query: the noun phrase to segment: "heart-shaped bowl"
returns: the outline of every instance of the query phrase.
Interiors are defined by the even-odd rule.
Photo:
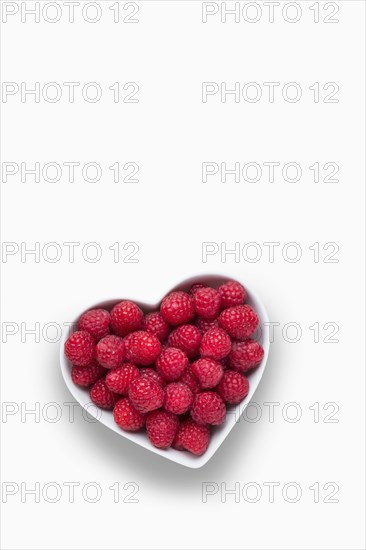
[[[71,365],[64,354],[64,344],[70,334],[70,328],[66,327],[63,333],[60,349],[60,360],[62,375],[69,390],[75,399],[90,415],[121,436],[169,460],[190,468],[201,468],[214,455],[236,423],[251,400],[264,372],[269,352],[269,319],[265,308],[261,301],[252,290],[248,288],[244,281],[240,281],[247,290],[247,298],[246,302],[254,308],[258,314],[260,321],[255,337],[261,344],[264,350],[264,354],[261,364],[248,375],[249,383],[249,392],[245,399],[239,404],[228,408],[225,421],[222,425],[213,428],[209,446],[205,453],[198,457],[188,452],[174,449],[160,450],[151,444],[145,432],[136,432],[132,433],[121,430],[114,421],[113,412],[97,408],[91,402],[88,390],[75,385],[71,378]],[[158,309],[162,298],[166,295],[166,291],[162,297],[153,304],[142,302],[126,295],[118,299],[110,299],[91,304],[85,311],[94,308],[104,308],[110,311],[115,304],[124,299],[133,300],[146,313]],[[170,290],[188,290],[193,283],[202,282],[215,287],[232,278],[220,275],[199,275],[185,280]],[[76,330],[77,324],[82,313],[72,322],[71,331]]]

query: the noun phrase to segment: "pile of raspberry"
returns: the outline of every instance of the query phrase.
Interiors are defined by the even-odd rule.
[[[114,420],[121,429],[131,432],[145,429],[151,444],[160,449],[172,448],[189,451],[195,455],[202,455],[208,447],[212,427],[224,424],[227,406],[236,405],[246,397],[250,386],[246,374],[259,365],[264,353],[260,344],[252,338],[258,326],[258,316],[252,307],[245,303],[247,295],[245,288],[237,281],[229,281],[216,288],[200,283],[193,285],[188,292],[174,290],[161,301],[160,310],[145,314],[134,302],[126,300],[119,302],[110,312],[104,309],[91,309],[81,316],[77,329],[65,342],[65,355],[72,364],[71,377],[76,386],[90,387],[90,397],[93,403],[102,409],[113,410]]]

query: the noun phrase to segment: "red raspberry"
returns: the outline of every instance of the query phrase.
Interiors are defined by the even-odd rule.
[[[90,365],[83,367],[74,366],[71,371],[71,377],[74,384],[84,387],[87,387],[93,384],[107,372],[103,367],[96,363],[96,361]]]
[[[198,379],[192,371],[192,370],[191,366],[188,366],[188,367],[178,381],[183,383],[189,387],[193,394],[195,394],[199,392],[200,388],[200,384]]]
[[[201,388],[206,389],[212,388],[216,386],[220,381],[223,375],[223,369],[220,363],[214,360],[210,359],[199,359],[192,364],[192,371],[197,377],[199,381]]]
[[[90,397],[94,404],[103,409],[113,409],[114,406],[119,397],[119,396],[111,391],[107,386],[104,379],[100,379],[93,385],[90,391]]]
[[[201,340],[201,334],[198,328],[193,325],[186,324],[178,327],[171,332],[168,339],[169,346],[174,347],[180,349],[186,353],[189,359],[195,357],[198,353]]]
[[[198,393],[195,397],[191,411],[193,420],[199,423],[217,425],[221,424],[225,421],[226,410],[224,402],[218,394],[212,391],[208,391],[206,392]]]
[[[224,373],[222,378],[216,389],[218,393],[222,398],[226,402],[230,404],[235,405],[241,402],[245,398],[248,393],[249,389],[249,382],[247,378],[241,374],[232,370],[226,370]]]
[[[113,335],[109,335],[101,339],[98,343],[96,347],[96,357],[98,361],[103,367],[111,369],[121,366],[125,358],[125,345],[123,339],[117,336]]]
[[[219,319],[219,325],[233,338],[240,340],[244,340],[254,333],[258,325],[259,321],[257,314],[249,305],[241,305],[239,306],[231,307],[221,312]]]
[[[166,322],[174,326],[175,326],[190,322],[194,317],[194,310],[192,298],[186,292],[180,291],[174,291],[167,295],[162,301],[160,309],[162,315]]]
[[[126,355],[127,360],[136,364],[146,366],[155,362],[161,351],[161,347],[159,339],[155,336],[145,331],[138,331],[130,334],[124,340],[125,343]]]
[[[93,309],[84,313],[80,318],[78,324],[78,330],[85,331],[89,332],[96,342],[105,336],[107,336],[110,332],[109,323],[110,325],[110,315],[108,311],[104,309]]]
[[[234,342],[232,346],[232,350],[229,356],[230,365],[232,369],[236,370],[243,373],[259,365],[264,355],[264,351],[261,345],[257,342],[251,339],[248,339],[242,342]]]
[[[119,336],[125,336],[131,332],[142,328],[143,320],[143,312],[134,302],[126,300],[115,305],[112,310],[110,315],[111,317],[111,327],[113,332]]]
[[[158,372],[161,376],[167,380],[172,381],[178,380],[182,375],[188,366],[188,359],[186,355],[182,350],[175,348],[171,347],[164,350],[158,358],[156,362],[156,367]]]
[[[174,382],[167,385],[165,389],[165,395],[164,408],[170,412],[178,415],[183,414],[189,410],[192,404],[193,400],[193,396],[192,392],[187,385],[180,382]]]
[[[146,430],[150,441],[156,448],[166,449],[170,447],[173,441],[179,426],[179,421],[176,415],[166,411],[154,411],[148,415],[146,423]]]
[[[95,343],[92,337],[88,332],[84,331],[76,331],[69,337],[65,343],[64,350],[66,356],[73,365],[74,366],[88,366],[92,361],[94,357],[95,353]]]
[[[218,319],[209,320],[205,319],[203,319],[199,317],[198,319],[197,317],[196,325],[198,329],[199,329],[201,333],[205,333],[208,330],[214,328],[219,328]]]
[[[196,283],[192,285],[189,291],[189,293],[193,296],[196,292],[198,290],[202,288],[206,288],[208,285],[201,283]]]
[[[155,382],[161,387],[164,387],[165,383],[165,382],[162,377],[157,371],[152,368],[144,368],[140,369],[140,374],[142,377],[146,377],[151,379]]]
[[[153,312],[146,315],[144,319],[143,328],[146,331],[154,335],[162,342],[166,339],[170,331],[170,326],[166,322],[160,312]]]
[[[220,294],[215,289],[208,287],[197,290],[193,296],[194,307],[196,312],[201,318],[210,320],[215,319],[218,315],[220,310],[221,300]]]
[[[214,359],[219,361],[225,357],[230,353],[231,347],[231,340],[229,336],[225,331],[220,328],[213,328],[204,333],[201,343],[200,350],[200,354],[202,357],[206,357]]]
[[[172,444],[172,447],[178,450],[182,450],[181,451],[185,450],[182,444],[182,441],[180,436],[182,423],[181,423],[179,427],[175,437]],[[186,422],[186,420],[182,422]]]
[[[117,424],[121,428],[126,431],[137,431],[145,426],[146,420],[146,415],[136,410],[132,404],[129,398],[126,397],[119,400],[116,404],[113,411],[114,419]]]
[[[144,413],[160,408],[162,406],[164,399],[164,391],[156,382],[146,377],[141,377],[134,380],[130,383],[128,394],[132,403],[137,410]]]
[[[239,282],[233,281],[228,281],[219,287],[218,291],[221,297],[221,308],[224,309],[244,304],[247,294],[245,289]]]
[[[210,438],[210,432],[208,427],[204,425],[200,425],[196,423],[191,419],[187,419],[181,423],[175,438],[173,445],[176,449],[184,449],[198,456],[202,455],[207,449]]]
[[[131,382],[136,379],[140,377],[140,372],[138,368],[134,365],[126,362],[120,367],[109,371],[105,379],[107,387],[112,391],[119,394],[126,395],[128,394],[128,389]]]

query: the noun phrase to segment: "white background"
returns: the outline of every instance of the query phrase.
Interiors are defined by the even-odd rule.
[[[58,3],[63,17],[55,24],[29,16],[22,24],[20,11],[2,24],[2,82],[34,84],[59,83],[64,93],[58,103],[19,95],[3,97],[3,162],[33,163],[96,162],[104,169],[100,182],[89,183],[78,172],[72,184],[64,171],[59,182],[21,180],[20,172],[2,183],[2,239],[7,252],[13,247],[14,255],[2,255],[2,481],[2,544],[5,549],[229,548],[262,549],[364,549],[364,470],[363,254],[364,2],[338,1],[337,24],[323,21],[334,10],[319,2],[320,22],[314,23],[313,2],[300,1],[301,17],[297,23],[286,22],[280,5],[271,24],[264,2],[256,2],[263,14],[255,24],[230,17],[222,24],[219,13],[202,22],[202,2],[138,2],[137,23],[113,23],[112,1],[99,2],[103,17],[92,25],[81,16],[82,0],[71,24],[63,2]],[[139,448],[98,424],[86,421],[77,407],[73,422],[69,417],[71,398],[61,378],[58,360],[58,328],[99,299],[134,296],[159,298],[181,279],[199,273],[219,272],[246,282],[260,295],[277,327],[267,368],[254,400],[261,416],[256,423],[242,419],[210,462],[200,470],[187,470]],[[217,175],[202,183],[202,162],[259,163],[264,173],[258,182],[235,181],[231,175],[224,184]],[[202,103],[202,82],[257,83],[264,94],[256,104],[215,94]],[[286,182],[279,171],[271,184],[262,162],[297,163],[303,168],[299,182]],[[138,183],[114,183],[109,168],[114,162],[139,164]],[[114,103],[109,85],[136,81],[139,103]],[[336,183],[315,182],[309,165],[333,162],[339,166]],[[136,263],[123,262],[128,248],[116,264],[110,245],[137,242]],[[104,93],[99,102],[84,101],[79,90],[88,82],[97,82]],[[299,102],[284,101],[281,91],[287,82],[296,82],[303,92]],[[89,242],[96,242],[103,256],[93,264],[80,250]],[[338,83],[337,103],[324,103],[323,84]],[[91,482],[101,489],[100,501],[88,502],[81,490]],[[302,492],[297,503],[283,496],[283,486],[295,482]],[[286,243],[295,242],[302,255],[297,262],[288,261]],[[56,242],[62,258],[52,263],[43,245]],[[63,82],[79,82],[74,104],[69,102]],[[123,488],[127,482],[138,484],[137,503],[122,502],[132,488]],[[254,242],[262,255],[256,262],[248,259],[246,244]],[[202,502],[203,482],[210,482],[219,491]],[[219,252],[202,260],[203,242],[211,242]],[[279,82],[272,104],[263,82]],[[74,262],[70,262],[65,242],[78,242]],[[23,491],[40,483],[40,502]],[[120,483],[120,502],[115,504],[110,486]],[[326,262],[326,242],[340,249]],[[70,501],[66,482],[76,482],[74,503]],[[19,252],[40,245],[40,258]],[[266,241],[279,243],[270,262]],[[313,83],[320,82],[320,102],[314,102]],[[267,482],[279,482],[271,503]],[[225,254],[225,248],[239,247],[240,257]],[[324,342],[337,324],[336,342]],[[265,403],[277,403],[273,420]],[[319,502],[314,502],[314,483],[320,484]],[[319,342],[315,341],[313,323],[320,323]],[[241,494],[225,496],[220,484]],[[320,259],[314,257],[313,243],[319,243]],[[335,502],[324,502],[336,486]],[[261,490],[257,502],[250,502],[258,485]],[[121,3],[122,18],[132,9]],[[297,323],[287,332],[281,332],[286,323]],[[319,418],[314,417],[314,404],[319,402]],[[245,495],[246,483],[258,484]],[[48,493],[41,493],[47,483],[53,484]],[[288,419],[301,411],[297,423]],[[57,483],[61,492],[53,504]]]

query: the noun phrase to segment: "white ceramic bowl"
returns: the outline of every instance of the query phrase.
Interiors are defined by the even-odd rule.
[[[97,409],[91,403],[88,390],[75,385],[70,378],[71,365],[64,354],[64,344],[70,333],[67,326],[64,331],[60,348],[60,361],[62,374],[68,388],[77,402],[87,410],[88,414],[97,419],[107,427],[127,439],[165,458],[190,468],[200,468],[214,455],[236,423],[251,400],[263,374],[267,361],[269,349],[269,332],[267,311],[260,300],[244,281],[240,281],[245,287],[248,294],[247,303],[251,305],[259,315],[260,323],[257,338],[264,350],[264,356],[260,365],[248,376],[250,385],[248,396],[240,404],[229,408],[224,424],[213,429],[210,443],[206,452],[202,456],[197,457],[188,452],[173,449],[163,450],[158,449],[150,443],[145,432],[132,433],[121,430],[114,421],[112,411]],[[185,280],[170,290],[188,290],[193,283],[204,282],[216,287],[231,278],[220,275],[200,275]],[[124,299],[129,299],[134,301],[146,312],[157,309],[162,299],[168,291],[163,294],[154,304],[142,302],[126,295],[118,299],[100,301],[92,304],[84,310],[100,307],[110,310],[114,305]],[[75,331],[80,314],[75,320],[73,326]]]

